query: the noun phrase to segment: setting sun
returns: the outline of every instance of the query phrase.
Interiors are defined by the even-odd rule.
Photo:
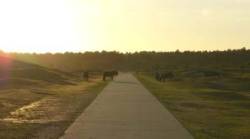
[[[213,2],[206,0],[201,1],[191,0],[136,0],[138,1],[130,0],[45,0],[40,1],[28,0],[9,0],[0,2],[0,49],[5,51],[30,52],[54,52],[75,51],[115,50],[124,52],[129,51],[152,50],[160,51],[187,50],[219,50],[239,48],[248,46],[250,31],[250,1],[246,0],[214,0]]]

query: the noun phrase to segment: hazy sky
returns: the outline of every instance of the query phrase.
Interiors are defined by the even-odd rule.
[[[129,51],[152,50],[160,51],[187,50],[218,50],[239,48],[243,47],[250,48],[250,0],[0,0],[0,49],[7,51],[30,52],[46,52],[81,51],[106,50]]]

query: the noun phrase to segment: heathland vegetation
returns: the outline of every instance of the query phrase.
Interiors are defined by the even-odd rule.
[[[192,72],[184,70],[178,70],[174,72],[175,77],[171,79],[167,79],[165,82],[160,82],[156,80],[154,74],[150,72],[140,72],[135,75],[162,103],[165,107],[169,109],[174,116],[192,133],[195,138],[200,139],[246,139],[250,138],[250,74],[239,71],[225,71],[219,76],[207,76],[198,71],[194,70]]]
[[[42,54],[14,53],[1,53],[12,58],[0,57],[1,66],[0,67],[1,78],[0,101],[0,138],[14,138],[41,137],[54,138],[60,136],[66,128],[74,119],[95,97],[100,90],[104,87],[106,83],[102,81],[100,74],[103,71],[117,70],[134,72],[138,78],[175,116],[196,138],[206,139],[207,138],[250,138],[250,110],[250,50],[243,48],[238,50],[216,51],[199,51],[195,52],[189,51],[182,52],[178,51],[172,52],[140,52],[130,53],[108,52],[62,53],[51,54],[51,53]],[[171,73],[171,79],[166,79],[166,82],[160,82],[155,79],[155,72],[166,72]],[[86,81],[82,79],[82,73],[87,71],[91,73],[90,81]]]
[[[105,86],[106,82],[102,82],[101,76],[92,74],[90,80],[87,82],[82,79],[80,75],[76,74],[68,73],[57,70],[23,62],[5,56],[1,56],[0,59],[1,64],[0,69],[0,138],[6,139],[13,138],[21,139],[34,138],[58,138],[63,134],[65,130],[74,120],[90,103],[97,95],[104,86]]]

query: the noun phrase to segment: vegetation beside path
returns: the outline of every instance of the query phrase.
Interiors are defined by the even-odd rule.
[[[1,91],[0,99],[4,101],[3,105],[7,105],[0,109],[1,113],[0,130],[0,138],[6,138],[4,139],[13,138],[21,139],[34,138],[56,138],[60,137],[69,126],[84,110],[95,98],[107,83],[101,81],[84,82],[80,82],[73,85],[58,85],[50,86],[46,88],[33,90],[28,89],[16,90],[5,90],[5,92]]]
[[[91,75],[91,77],[88,82],[81,79],[81,74],[75,74],[67,73],[56,70],[18,61],[4,57],[0,57],[0,61],[4,61],[0,67],[0,139],[28,139],[32,138],[47,139],[55,139],[60,137],[69,126],[84,110],[96,97],[99,92],[104,88],[107,82],[103,82],[100,74]]]
[[[198,139],[249,139],[250,137],[250,78],[249,74],[245,73],[244,76],[240,73],[234,72],[222,77],[184,77],[180,71],[175,79],[169,80],[164,83],[156,81],[151,73],[137,73],[136,76],[162,103],[193,135],[193,136]]]

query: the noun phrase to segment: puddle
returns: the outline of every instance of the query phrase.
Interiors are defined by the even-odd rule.
[[[12,112],[5,118],[0,120],[0,121],[16,123],[45,123],[61,121],[66,119],[66,115],[62,108],[63,102],[63,101],[57,98],[51,97],[46,97],[40,100],[24,106]]]

